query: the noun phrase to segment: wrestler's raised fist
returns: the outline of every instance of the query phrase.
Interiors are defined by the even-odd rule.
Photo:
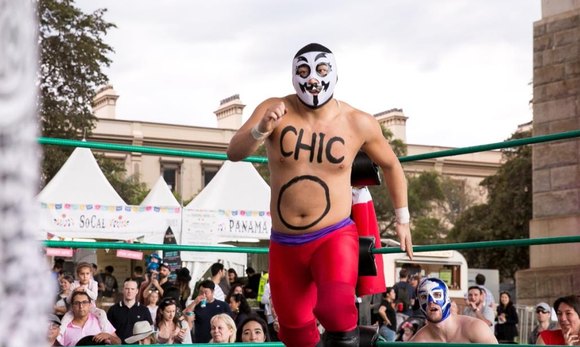
[[[278,125],[282,117],[286,114],[287,110],[284,102],[277,102],[268,107],[258,127],[258,130],[263,133],[269,133],[273,131]]]

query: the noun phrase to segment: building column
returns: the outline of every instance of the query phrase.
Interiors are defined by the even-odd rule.
[[[543,18],[534,24],[534,94],[533,98],[534,110],[533,128],[534,136],[550,134],[580,129],[580,2],[567,2],[567,6],[562,7],[563,2],[554,2],[543,0],[542,5]],[[530,222],[530,238],[580,235],[580,140],[572,139],[533,145],[533,218]],[[518,303],[523,304],[534,305],[541,301],[553,302],[557,297],[580,293],[580,243],[534,246],[530,247],[530,269],[517,272],[516,277]]]

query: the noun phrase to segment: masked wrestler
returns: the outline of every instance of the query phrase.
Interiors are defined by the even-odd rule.
[[[320,339],[316,324],[317,318],[325,328],[324,346],[359,346],[355,297],[358,260],[358,233],[350,217],[352,201],[350,177],[353,161],[360,148],[382,169],[397,218],[396,231],[401,242],[401,247],[411,258],[412,249],[407,202],[407,187],[402,167],[382,133],[380,125],[372,116],[332,97],[337,81],[337,69],[334,55],[327,47],[312,43],[299,50],[292,61],[292,80],[297,94],[268,99],[260,104],[231,140],[227,153],[230,160],[237,161],[249,157],[262,143],[266,146],[270,174],[272,227],[269,258],[271,292],[280,327],[279,337],[286,346],[307,347],[316,345]]]
[[[455,343],[470,342],[477,343],[498,344],[497,340],[491,330],[484,322],[479,319],[451,313],[451,303],[447,286],[444,281],[436,278],[423,278],[417,288],[417,295],[421,309],[426,316],[427,322],[425,326],[416,333],[410,341],[413,342],[451,342]]]

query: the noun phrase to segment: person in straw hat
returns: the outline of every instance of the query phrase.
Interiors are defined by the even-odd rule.
[[[147,321],[139,321],[134,324],[133,329],[133,335],[125,339],[125,343],[129,344],[133,344],[139,341],[139,345],[144,345],[157,344],[157,340],[155,336],[155,332],[151,324]]]

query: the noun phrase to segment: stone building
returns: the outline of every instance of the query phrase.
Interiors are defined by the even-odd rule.
[[[217,128],[190,126],[117,119],[115,107],[119,96],[110,85],[99,90],[93,104],[93,109],[98,121],[89,140],[139,146],[149,146],[207,152],[224,153],[231,138],[242,124],[244,105],[241,101],[239,95],[234,95],[220,101],[218,109],[214,112],[217,119]],[[138,153],[110,152],[105,155],[124,162],[128,175],[138,175],[140,180],[151,187],[161,174],[172,189],[187,201],[200,192],[216,173],[222,162],[218,160],[148,155]],[[467,154],[450,157],[417,161],[403,164],[406,172],[416,173],[428,170],[435,170],[442,174],[465,180],[480,202],[486,195],[478,186],[482,179],[495,173],[500,164],[502,154],[498,151],[488,151],[479,153]],[[395,137],[406,142],[406,117],[401,109],[392,109],[375,115],[377,120],[392,131]],[[408,144],[408,154],[413,155],[451,149],[447,147]]]
[[[93,103],[93,110],[98,120],[91,136],[88,140],[127,145],[146,146],[224,154],[232,137],[243,122],[243,113],[245,105],[241,102],[239,95],[234,95],[221,100],[216,111],[217,127],[201,127],[118,119],[116,115],[116,103],[119,96],[111,86],[106,86],[98,91]],[[151,188],[161,174],[173,191],[178,193],[186,203],[196,196],[209,182],[220,168],[222,161],[218,160],[167,156],[112,151],[104,154],[108,157],[123,162],[128,175],[138,175],[140,181]],[[412,174],[430,170],[464,181],[468,191],[472,193],[474,201],[484,202],[487,193],[478,186],[482,179],[495,173],[501,163],[501,154],[498,150],[484,152],[404,163],[403,167],[406,172]],[[406,141],[406,117],[401,109],[392,109],[375,115],[378,121],[393,132],[394,137]],[[130,274],[130,268],[135,265],[116,258],[113,253],[98,251],[99,263],[114,265],[119,274]],[[407,144],[408,155],[422,154],[451,149],[447,147]],[[248,263],[257,269],[267,269],[267,257],[256,254],[248,254]],[[239,244],[253,247],[257,244]],[[266,243],[258,246],[267,247]]]
[[[542,19],[534,23],[533,65],[534,69],[533,124],[534,136],[543,135],[580,129],[580,0],[542,0]],[[530,238],[580,235],[580,139],[572,139],[538,144],[533,147],[533,218],[530,223]],[[567,244],[534,246],[530,247],[530,269],[516,273],[518,303],[533,305],[541,301],[552,303],[557,297],[580,293],[580,243],[571,243]]]

